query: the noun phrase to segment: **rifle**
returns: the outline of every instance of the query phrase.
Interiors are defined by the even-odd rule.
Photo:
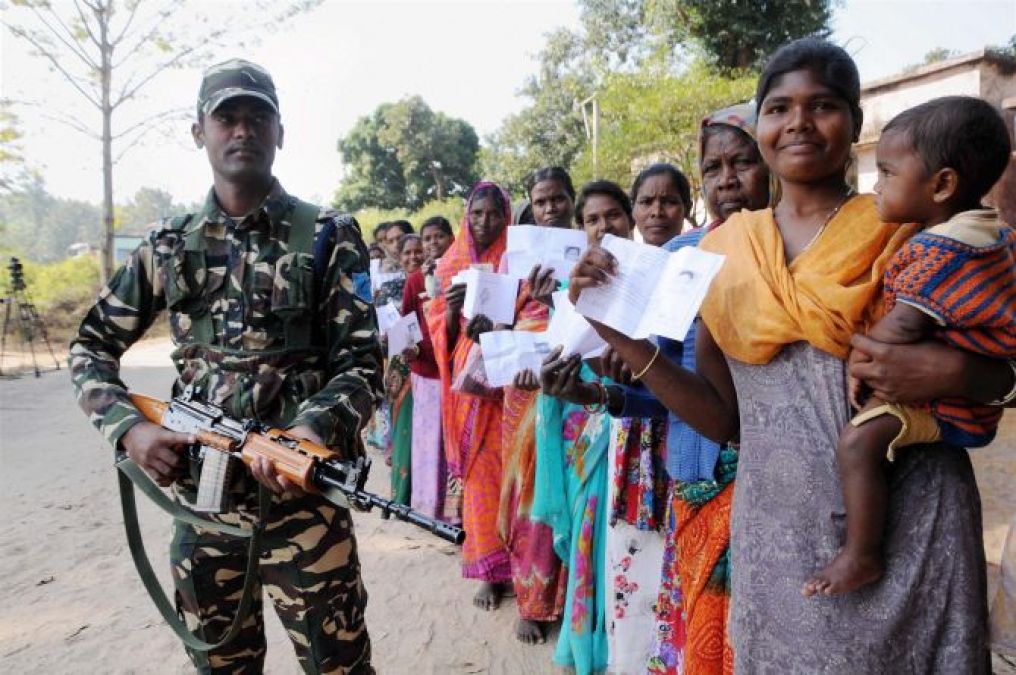
[[[370,458],[358,457],[355,462],[341,459],[333,450],[293,436],[284,430],[267,426],[252,420],[242,422],[228,417],[220,407],[196,399],[197,392],[188,387],[182,395],[167,402],[141,394],[130,394],[131,401],[148,420],[170,430],[195,435],[198,443],[190,450],[192,456],[206,463],[201,472],[211,469],[216,453],[237,458],[248,466],[258,457],[265,457],[272,461],[278,473],[308,492],[319,494],[338,506],[367,511],[378,508],[383,519],[396,518],[413,524],[455,544],[461,544],[466,537],[463,529],[428,516],[405,505],[394,502],[364,489],[370,466]],[[205,486],[203,480],[199,490],[199,500]]]

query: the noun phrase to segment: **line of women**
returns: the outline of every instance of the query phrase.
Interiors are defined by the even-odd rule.
[[[692,205],[688,179],[672,166],[659,163],[639,172],[629,193],[609,181],[593,181],[576,192],[567,173],[557,167],[535,171],[527,192],[535,225],[584,228],[591,244],[567,282],[571,298],[616,274],[616,262],[596,244],[608,233],[669,249],[695,245],[727,257],[686,340],[637,340],[594,322],[608,349],[594,360],[554,351],[538,373],[524,373],[502,390],[486,386],[478,343],[481,333],[501,328],[485,316],[463,317],[465,287],[452,281],[464,269],[501,271],[512,210],[508,194],[496,184],[481,181],[471,192],[459,236],[445,248],[422,245],[433,272],[414,271],[405,284],[402,309],[424,317],[427,338],[410,360],[414,412],[426,409],[413,429],[411,502],[434,500],[433,512],[461,520],[467,536],[462,555],[462,576],[481,581],[473,604],[491,611],[511,592],[518,605],[517,636],[526,644],[546,639],[548,624],[561,620],[553,661],[581,673],[880,672],[988,672],[985,572],[979,497],[966,451],[938,442],[893,464],[883,579],[856,592],[834,597],[804,598],[800,586],[843,542],[844,511],[834,450],[848,414],[846,348],[865,353],[850,373],[900,402],[959,396],[985,401],[999,399],[1012,384],[994,361],[933,342],[888,346],[860,336],[876,305],[884,264],[911,230],[879,221],[870,196],[854,194],[847,181],[850,152],[862,125],[857,67],[843,49],[818,39],[789,43],[774,55],[759,79],[754,106],[740,105],[711,113],[702,123],[699,168],[710,224],[686,231]],[[521,287],[512,329],[542,331],[554,310],[552,294],[558,287],[550,270],[535,268]],[[430,463],[441,445],[444,467],[419,468],[428,485],[416,499],[417,451]],[[393,442],[393,474],[407,463]],[[402,266],[420,265],[405,253]]]

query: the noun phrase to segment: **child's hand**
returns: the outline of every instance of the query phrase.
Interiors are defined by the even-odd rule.
[[[863,380],[847,374],[847,390],[850,403],[855,410],[860,410],[870,394],[870,390]],[[870,360],[861,352],[857,350],[851,350],[848,359],[848,368],[864,361]]]

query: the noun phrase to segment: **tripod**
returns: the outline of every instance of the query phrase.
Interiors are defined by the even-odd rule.
[[[60,364],[53,351],[45,325],[35,308],[28,293],[23,274],[22,264],[16,257],[12,257],[8,267],[10,275],[10,289],[8,295],[0,300],[0,304],[4,305],[4,314],[2,332],[0,339],[0,375],[5,374],[2,367],[3,358],[6,353],[6,345],[8,333],[11,328],[12,308],[14,312],[14,320],[17,324],[14,328],[19,338],[21,353],[27,348],[31,356],[35,376],[39,377],[41,373],[33,345],[36,335],[40,336],[54,362],[55,369],[60,370]]]

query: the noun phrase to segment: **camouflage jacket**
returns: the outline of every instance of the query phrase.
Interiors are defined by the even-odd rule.
[[[79,403],[93,423],[114,446],[129,428],[143,419],[127,398],[127,389],[119,378],[119,357],[149,328],[161,310],[168,309],[174,347],[171,357],[178,372],[173,394],[193,383],[205,400],[221,405],[234,417],[287,426],[308,425],[328,444],[355,455],[362,451],[359,433],[381,395],[381,356],[373,307],[355,292],[368,283],[368,256],[355,219],[322,209],[316,218],[315,241],[323,230],[329,234],[327,265],[315,267],[314,254],[288,250],[296,202],[276,183],[261,206],[238,223],[224,214],[211,191],[201,212],[187,218],[163,222],[114,275],[84,319],[70,349],[70,367]]]

